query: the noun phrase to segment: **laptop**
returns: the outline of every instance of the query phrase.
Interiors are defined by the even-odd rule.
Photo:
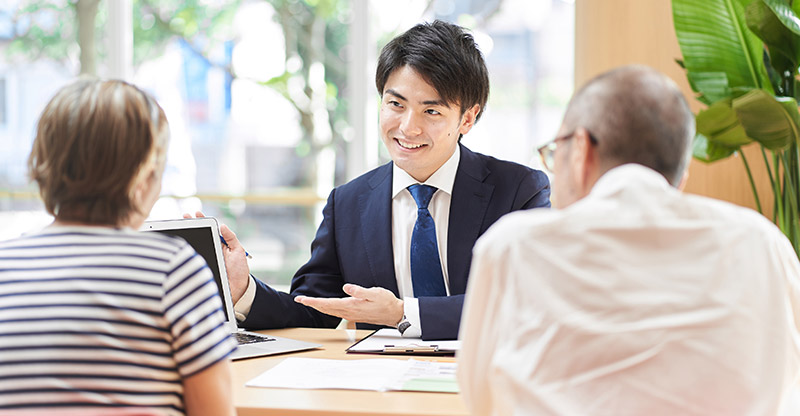
[[[317,344],[245,331],[238,327],[234,312],[234,305],[230,293],[227,275],[222,252],[222,241],[217,220],[212,217],[199,218],[153,221],[145,222],[140,231],[157,232],[181,238],[188,242],[206,261],[213,274],[223,305],[223,309],[226,319],[226,326],[237,340],[239,344],[231,357],[233,360],[313,349],[322,346]]]

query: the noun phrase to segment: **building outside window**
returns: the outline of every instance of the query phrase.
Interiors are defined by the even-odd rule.
[[[378,95],[374,85],[375,60],[382,44],[417,23],[441,18],[471,29],[487,60],[492,90],[485,114],[462,142],[472,150],[536,167],[535,146],[554,135],[573,86],[574,3],[562,0],[449,0],[394,2],[375,0],[195,0],[189,1],[113,0],[128,8],[128,24],[119,24],[120,15],[107,0],[0,1],[0,221],[6,224],[0,232],[0,239],[7,239],[50,223],[34,185],[27,180],[26,166],[38,114],[56,91],[88,68],[99,77],[114,77],[114,57],[119,51],[108,40],[132,38],[127,79],[153,94],[164,108],[171,125],[171,139],[161,199],[153,210],[152,218],[174,218],[199,209],[234,228],[252,257],[253,274],[272,284],[287,285],[296,269],[308,259],[310,243],[321,218],[321,208],[331,189],[389,159],[378,138]],[[85,42],[86,21],[91,21],[90,42]],[[78,45],[88,43],[92,48],[88,58]]]

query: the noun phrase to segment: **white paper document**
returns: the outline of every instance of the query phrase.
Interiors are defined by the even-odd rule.
[[[452,355],[460,349],[461,341],[455,340],[424,341],[419,338],[403,338],[397,329],[389,328],[383,328],[358,342],[347,349],[348,352],[365,353],[373,353],[428,354],[442,353]]]
[[[305,389],[345,389],[387,391],[393,390],[406,391],[421,391],[457,393],[456,363],[435,362],[414,360],[383,359],[341,360],[290,357],[245,384],[250,387],[286,388]]]

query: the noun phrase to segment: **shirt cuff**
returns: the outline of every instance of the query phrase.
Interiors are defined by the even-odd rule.
[[[407,297],[403,299],[404,303],[404,312],[406,320],[411,324],[402,334],[403,338],[421,338],[421,325],[418,299]]]
[[[252,275],[249,275],[248,286],[245,292],[239,300],[234,305],[234,309],[237,322],[241,322],[245,320],[251,309],[256,293],[256,284]]]

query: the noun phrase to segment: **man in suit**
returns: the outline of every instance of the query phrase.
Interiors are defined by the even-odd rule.
[[[549,206],[549,181],[542,172],[472,152],[459,143],[461,136],[469,132],[485,108],[489,89],[488,71],[472,36],[456,25],[439,21],[415,26],[386,45],[380,54],[375,83],[381,96],[380,121],[381,137],[393,160],[333,190],[323,211],[323,219],[311,247],[311,259],[294,275],[290,293],[279,292],[249,275],[243,248],[230,230],[223,226],[223,235],[229,243],[225,256],[240,326],[255,329],[301,326],[335,327],[342,318],[358,323],[358,328],[396,327],[406,336],[420,336],[424,339],[456,339],[474,243],[483,232],[504,214],[517,210]]]

